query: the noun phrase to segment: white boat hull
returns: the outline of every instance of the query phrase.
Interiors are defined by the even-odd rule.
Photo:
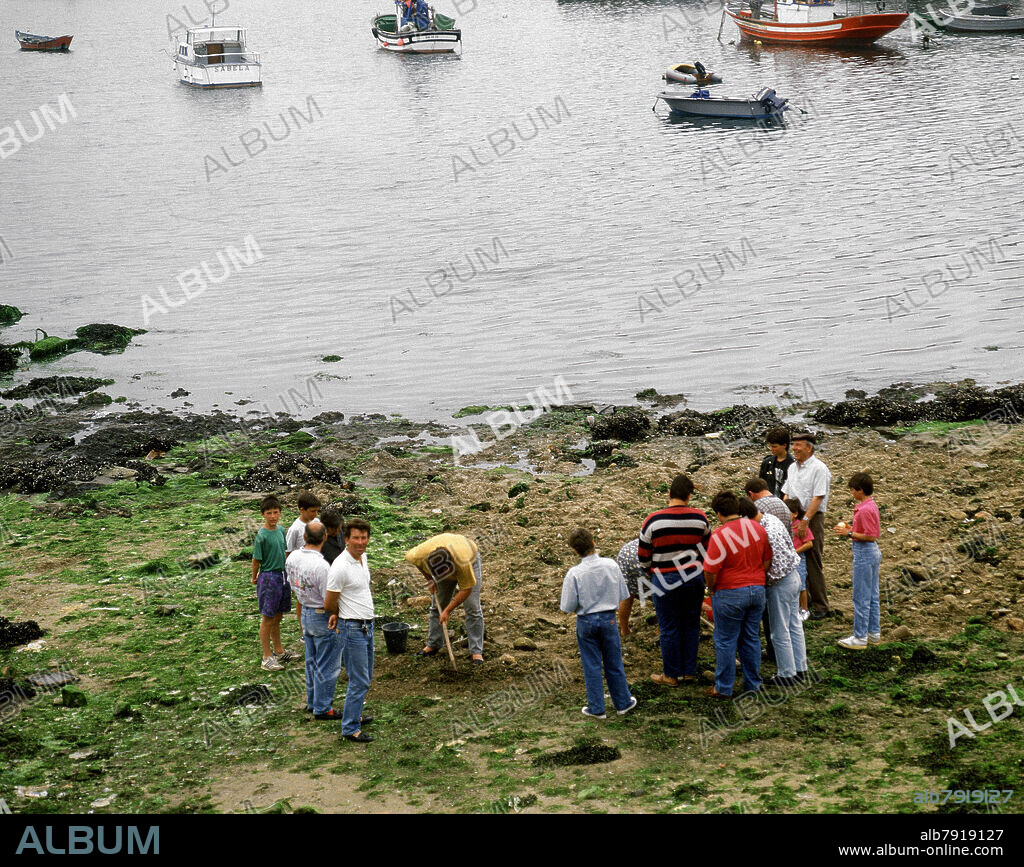
[[[692,97],[666,91],[658,95],[669,107],[673,114],[721,118],[750,119],[782,118],[782,111],[771,106],[766,107],[762,102],[756,99],[723,98],[719,97],[703,98]]]
[[[435,31],[416,31],[394,34],[375,30],[378,46],[383,49],[399,53],[425,54],[430,53],[450,53],[455,51],[461,41],[461,30]]]
[[[193,87],[213,89],[224,88],[258,87],[262,85],[261,76],[261,64],[253,62],[200,65],[176,61],[175,64],[180,82]]]

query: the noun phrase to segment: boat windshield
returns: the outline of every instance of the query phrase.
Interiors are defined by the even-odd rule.
[[[222,43],[229,42],[245,44],[245,30],[238,28],[204,28],[188,32],[188,42],[195,45],[206,43]]]

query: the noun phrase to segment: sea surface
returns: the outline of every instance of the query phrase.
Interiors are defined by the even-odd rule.
[[[176,82],[167,31],[208,15],[202,0],[7,0],[0,12],[0,299],[28,312],[3,342],[105,321],[148,330],[122,355],[75,354],[19,372],[13,381],[65,373],[113,377],[109,391],[149,406],[393,413],[438,419],[467,404],[520,402],[562,381],[576,400],[628,403],[640,388],[682,394],[699,410],[790,393],[836,400],[852,387],[871,391],[895,381],[975,378],[984,384],[1021,380],[1024,295],[1024,35],[941,36],[926,47],[907,24],[869,49],[794,48],[744,44],[714,3],[573,0],[437,0],[437,10],[456,17],[464,37],[463,56],[408,57],[377,50],[369,28],[373,13],[392,11],[384,0],[288,2],[233,0],[217,22],[245,26],[264,63],[262,89],[198,92]],[[663,102],[651,110],[670,65],[698,59],[725,78],[716,93],[744,96],[769,85],[797,106],[783,127],[761,128],[744,122],[670,121]],[[75,37],[68,56],[19,52],[13,30]]]

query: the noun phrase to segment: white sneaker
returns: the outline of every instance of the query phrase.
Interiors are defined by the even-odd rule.
[[[590,712],[589,706],[584,706],[582,710],[583,715],[597,719],[606,719],[607,717],[606,713],[599,714],[595,714]]]
[[[631,703],[625,708],[621,710],[616,711],[618,715],[624,715],[628,713],[637,706],[637,700],[635,696],[631,696]]]
[[[868,642],[867,638],[858,638],[852,635],[846,638],[838,640],[839,645],[847,649],[858,650],[866,649]]]
[[[799,615],[801,621],[806,621],[810,616],[810,610],[806,609],[801,609]]]
[[[882,639],[880,633],[868,633],[867,638],[867,643],[870,645],[877,645],[881,643]]]
[[[290,650],[286,649],[280,654],[275,654],[275,658],[277,659],[279,663],[283,663],[297,658],[297,655]]]
[[[272,671],[276,671],[283,670],[284,666],[279,663],[275,656],[271,656],[263,659],[261,667],[263,670]]]

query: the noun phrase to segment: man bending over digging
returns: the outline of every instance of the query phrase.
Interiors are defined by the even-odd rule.
[[[432,656],[438,653],[444,641],[441,624],[447,624],[452,610],[465,603],[466,622],[469,648],[473,663],[483,664],[484,621],[480,598],[482,578],[482,563],[475,541],[459,534],[442,533],[427,540],[406,553],[405,558],[408,563],[417,568],[428,581],[428,591],[433,597],[429,615],[429,631],[426,645],[417,656]]]

